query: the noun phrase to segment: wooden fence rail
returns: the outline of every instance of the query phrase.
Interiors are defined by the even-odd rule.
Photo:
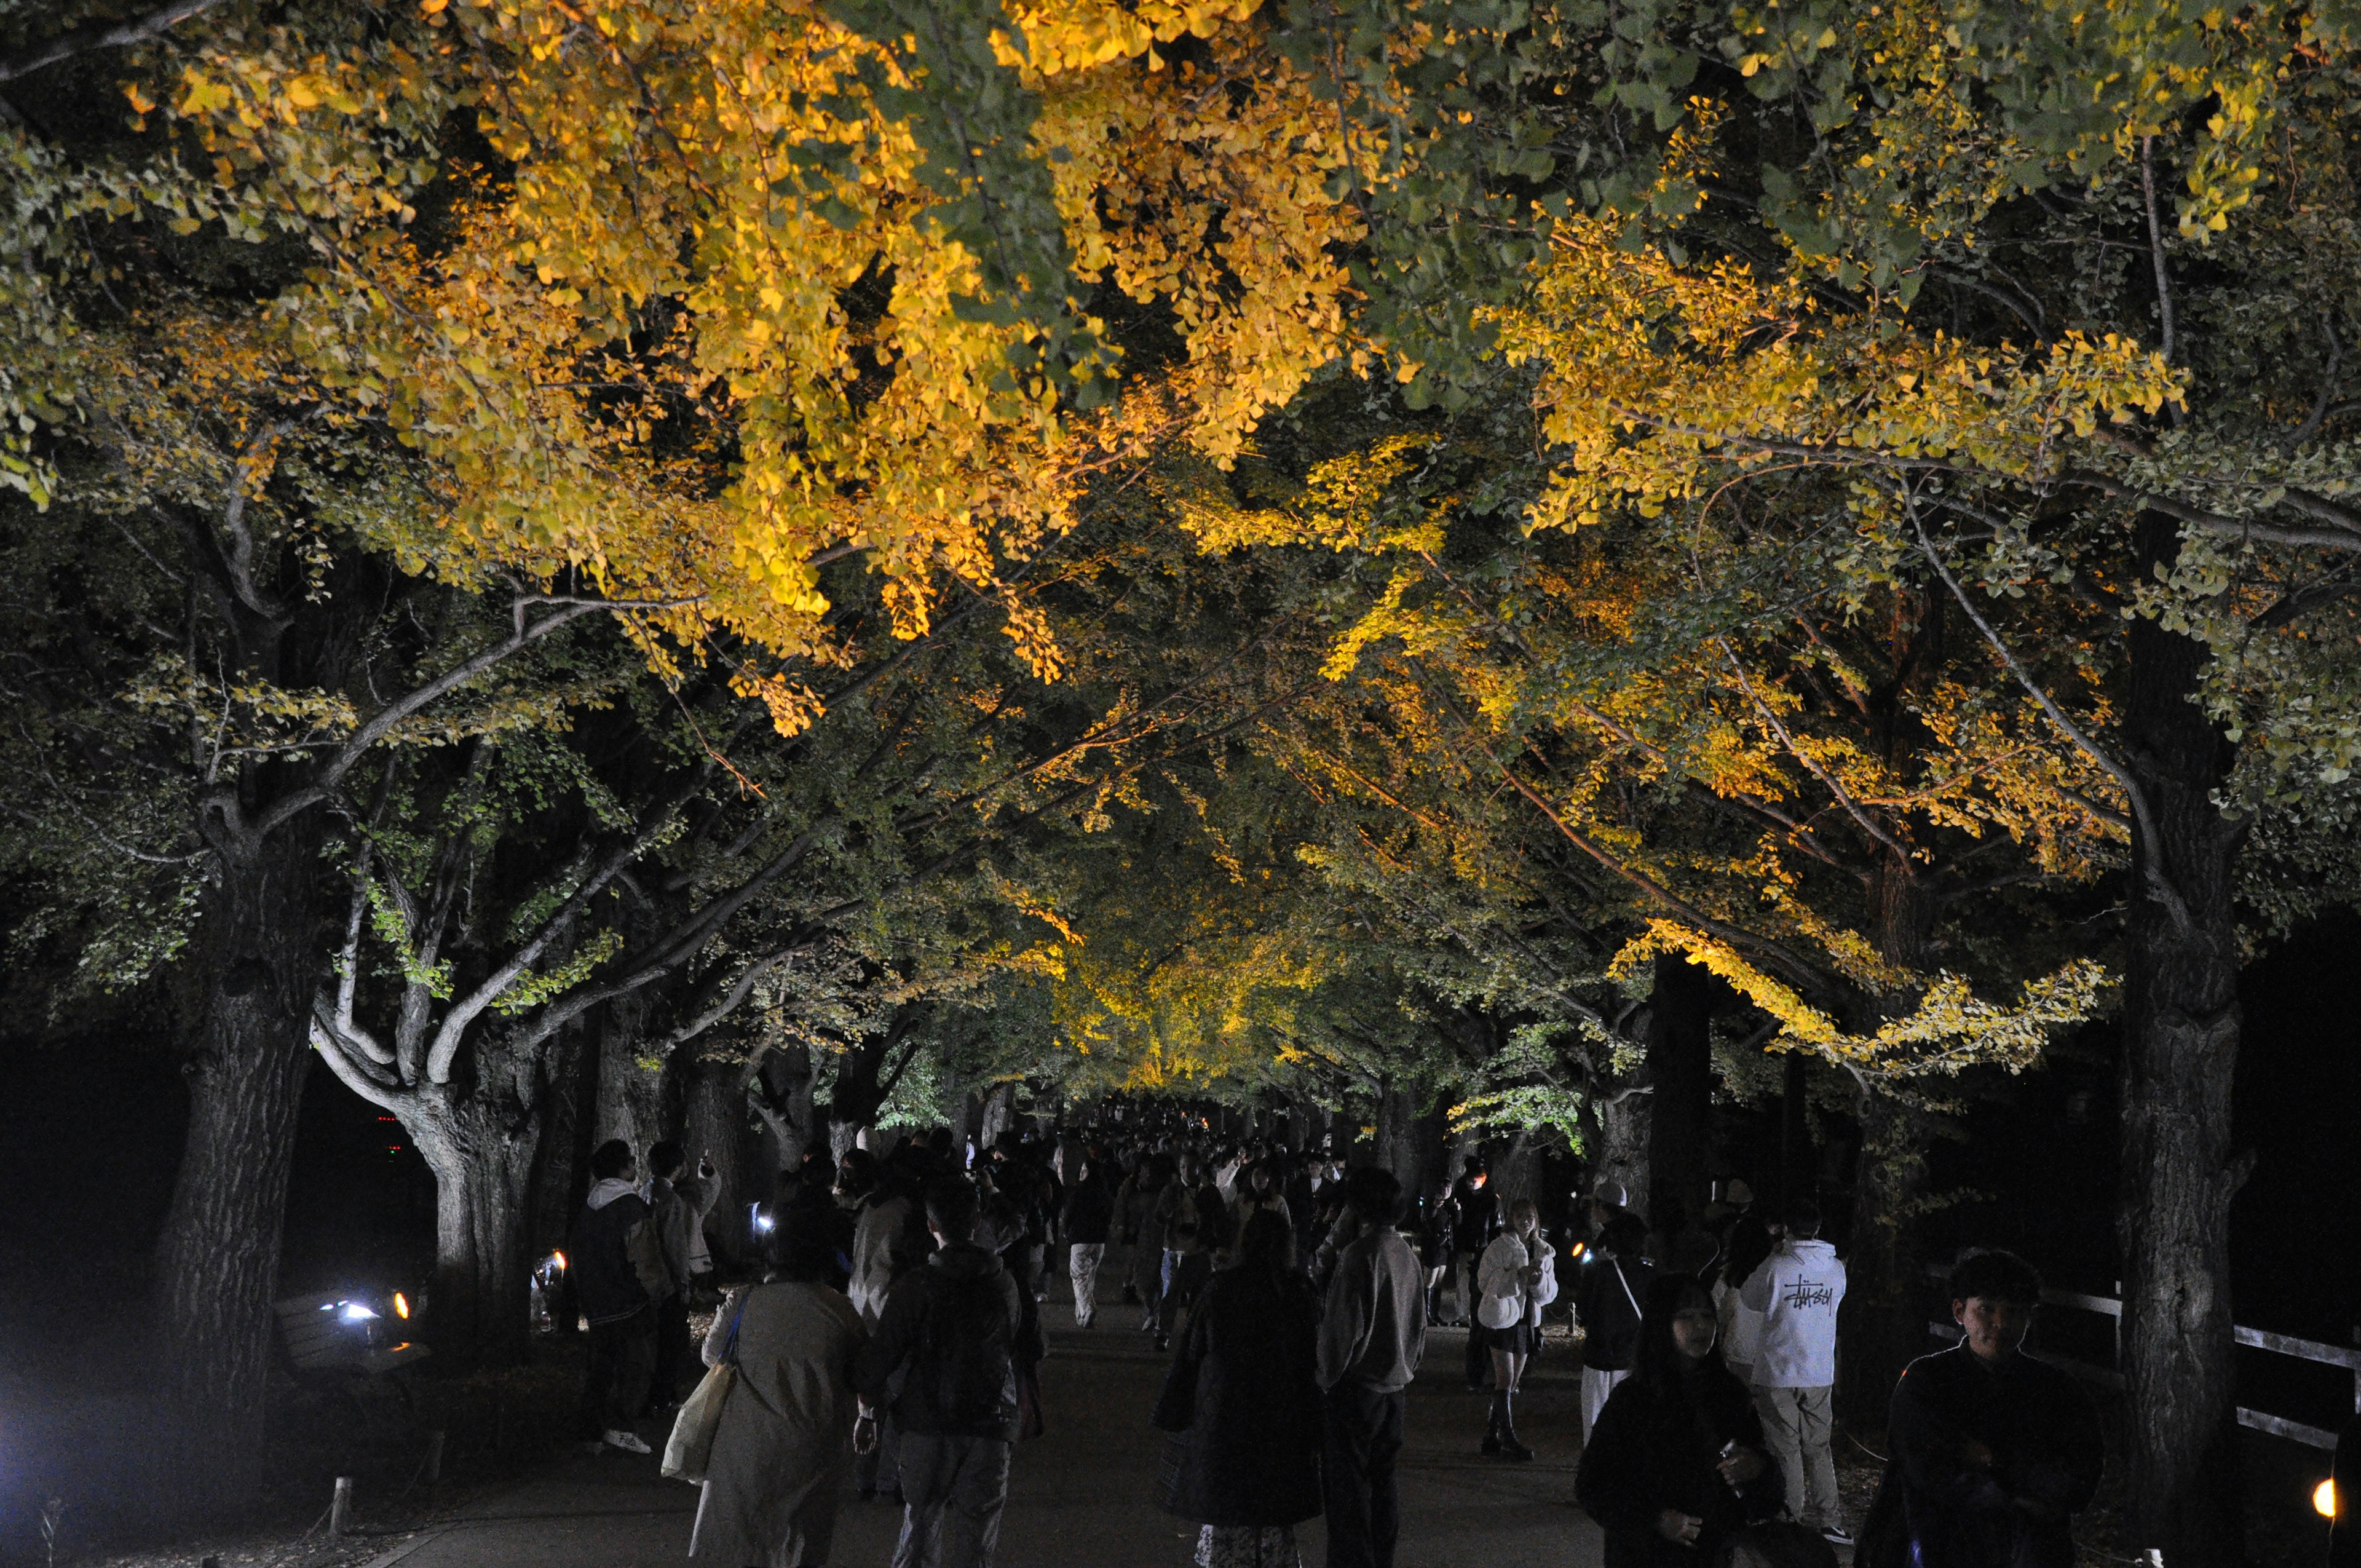
[[[2292,1358],[2346,1369],[2354,1377],[2356,1413],[2361,1413],[2361,1348],[2336,1345],[2238,1325],[2234,1330],[2237,1344]],[[2240,1425],[2314,1447],[2334,1450],[2338,1433],[2264,1411],[2240,1407],[2236,1413]],[[2117,1298],[2044,1288],[2043,1304],[2102,1315],[2114,1320],[2114,1360],[2121,1365],[2123,1302]],[[2121,1371],[2044,1352],[2042,1357],[2089,1381],[2121,1392],[2125,1385]],[[1930,1333],[1956,1343],[1962,1332],[1953,1323],[1929,1322]],[[1938,1266],[1928,1269],[1931,1278],[1947,1279],[1949,1271]]]

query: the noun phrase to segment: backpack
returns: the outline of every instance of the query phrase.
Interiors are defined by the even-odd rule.
[[[1010,1319],[1003,1289],[1005,1270],[998,1269],[971,1277],[944,1279],[937,1288],[912,1377],[928,1391],[937,1417],[947,1431],[963,1433],[994,1432],[1005,1420],[1004,1401],[1012,1364],[1016,1325]]]

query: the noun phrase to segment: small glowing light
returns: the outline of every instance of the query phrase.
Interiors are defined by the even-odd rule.
[[[2312,1503],[2314,1509],[2321,1516],[2333,1519],[2338,1515],[2337,1498],[2334,1481],[2330,1479],[2320,1482],[2312,1494]]]
[[[395,1292],[392,1297],[392,1305],[397,1317],[405,1321],[411,1316],[411,1308],[405,1295],[400,1292]]]
[[[555,1251],[551,1255],[550,1262],[558,1272],[564,1272],[568,1266],[565,1255],[562,1251]]]
[[[1569,1255],[1571,1259],[1578,1261],[1586,1258],[1588,1252],[1587,1245],[1581,1243],[1576,1243],[1571,1245]]]
[[[377,1319],[379,1314],[364,1305],[355,1302],[343,1303],[342,1318],[345,1321],[353,1322]]]

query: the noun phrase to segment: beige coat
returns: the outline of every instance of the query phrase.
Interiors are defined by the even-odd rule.
[[[843,1295],[823,1285],[775,1281],[732,1293],[717,1315],[702,1353],[708,1366],[719,1363],[732,1319],[742,1310],[737,1349],[739,1374],[723,1408],[695,1522],[689,1555],[721,1568],[789,1568],[826,1562],[851,1462],[851,1432],[856,1408],[851,1385],[852,1364],[866,1333],[859,1315]]]

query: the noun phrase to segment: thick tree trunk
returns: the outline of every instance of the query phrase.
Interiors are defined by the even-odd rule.
[[[191,1095],[188,1135],[157,1255],[155,1342],[159,1388],[168,1408],[172,1442],[165,1483],[183,1503],[206,1509],[234,1504],[250,1494],[258,1477],[288,1182],[308,1057],[308,1015],[320,966],[320,831],[314,812],[258,846],[220,844],[215,875],[204,892],[195,955],[203,979],[196,1028],[183,1069]]]
[[[588,1186],[588,1160],[592,1148],[596,1088],[595,1055],[588,1027],[570,1025],[549,1047],[544,1068],[544,1124],[530,1200],[529,1247],[535,1259],[562,1249]]]
[[[757,1195],[747,1201],[769,1201],[779,1175],[797,1170],[815,1133],[814,1072],[808,1046],[798,1045],[767,1052],[760,1061],[748,1089],[764,1127],[759,1157],[767,1167],[756,1183]]]
[[[1653,1094],[1642,1085],[1628,1085],[1595,1096],[1585,1108],[1585,1121],[1596,1124],[1587,1135],[1588,1180],[1593,1190],[1602,1179],[1622,1183],[1635,1201],[1643,1201],[1650,1189],[1650,1156]]]
[[[752,1237],[749,1223],[752,1204],[768,1198],[771,1175],[762,1172],[748,1091],[756,1067],[731,1051],[719,1056],[697,1055],[686,1065],[686,1091],[683,1144],[693,1168],[699,1158],[710,1159],[718,1187],[705,1228],[724,1252],[736,1258],[750,1255]]]
[[[2244,1558],[2233,1373],[2234,1338],[2228,1251],[2228,1209],[2249,1168],[2232,1149],[2232,1084],[2241,1031],[2232,873],[2244,834],[2213,805],[2235,761],[2230,744],[2194,701],[2207,655],[2196,641],[2142,618],[2130,623],[2131,690],[2125,716],[2125,762],[2145,799],[2154,834],[2136,833],[2127,916],[2119,1234],[2124,1274],[2124,1367],[2128,1386],[2133,1544],[2159,1550],[2172,1568],[2230,1568]],[[2138,580],[2146,581],[2178,554],[2177,524],[2147,513],[2138,521]]]
[[[1846,1344],[1841,1394],[1848,1415],[1866,1427],[1882,1426],[1894,1384],[1910,1361],[1930,1350],[1927,1278],[1916,1227],[1930,1182],[1926,1149],[1934,1134],[1932,1119],[1910,1099],[1877,1086],[1863,1091],[1859,1115],[1863,1132],[1856,1178],[1846,1299],[1840,1310]],[[1890,860],[1882,863],[1871,885],[1871,936],[1882,958],[1916,974],[1932,966],[1938,906],[1927,881],[1913,868]],[[1916,1006],[1916,995],[1899,993],[1863,999],[1852,1022],[1866,1032]]]
[[[651,1000],[641,992],[617,999],[598,1010],[596,1110],[593,1146],[618,1138],[631,1146],[636,1157],[644,1163],[648,1149],[666,1135],[662,1061],[642,1059],[648,1047],[644,1026],[651,1011]]]
[[[1709,971],[1675,952],[1656,956],[1645,1040],[1652,1094],[1649,1110],[1647,1183],[1642,1201],[1653,1227],[1667,1236],[1702,1213],[1708,1179],[1712,1075],[1710,1028],[1719,985]]]
[[[437,1179],[437,1246],[426,1333],[439,1358],[460,1367],[512,1365],[524,1360],[530,1344],[528,1202],[545,1119],[539,1062],[514,1060],[489,1045],[477,1051],[475,1084],[433,1086],[401,1097],[392,1107]]]
[[[1887,1094],[1865,1094],[1861,1110],[1863,1135],[1848,1257],[1848,1289],[1842,1307],[1842,1400],[1847,1417],[1869,1431],[1882,1427],[1895,1382],[1911,1360],[1936,1347],[1930,1341],[1923,1257],[1912,1227],[1927,1186],[1926,1148],[1932,1133],[1925,1114]]]

